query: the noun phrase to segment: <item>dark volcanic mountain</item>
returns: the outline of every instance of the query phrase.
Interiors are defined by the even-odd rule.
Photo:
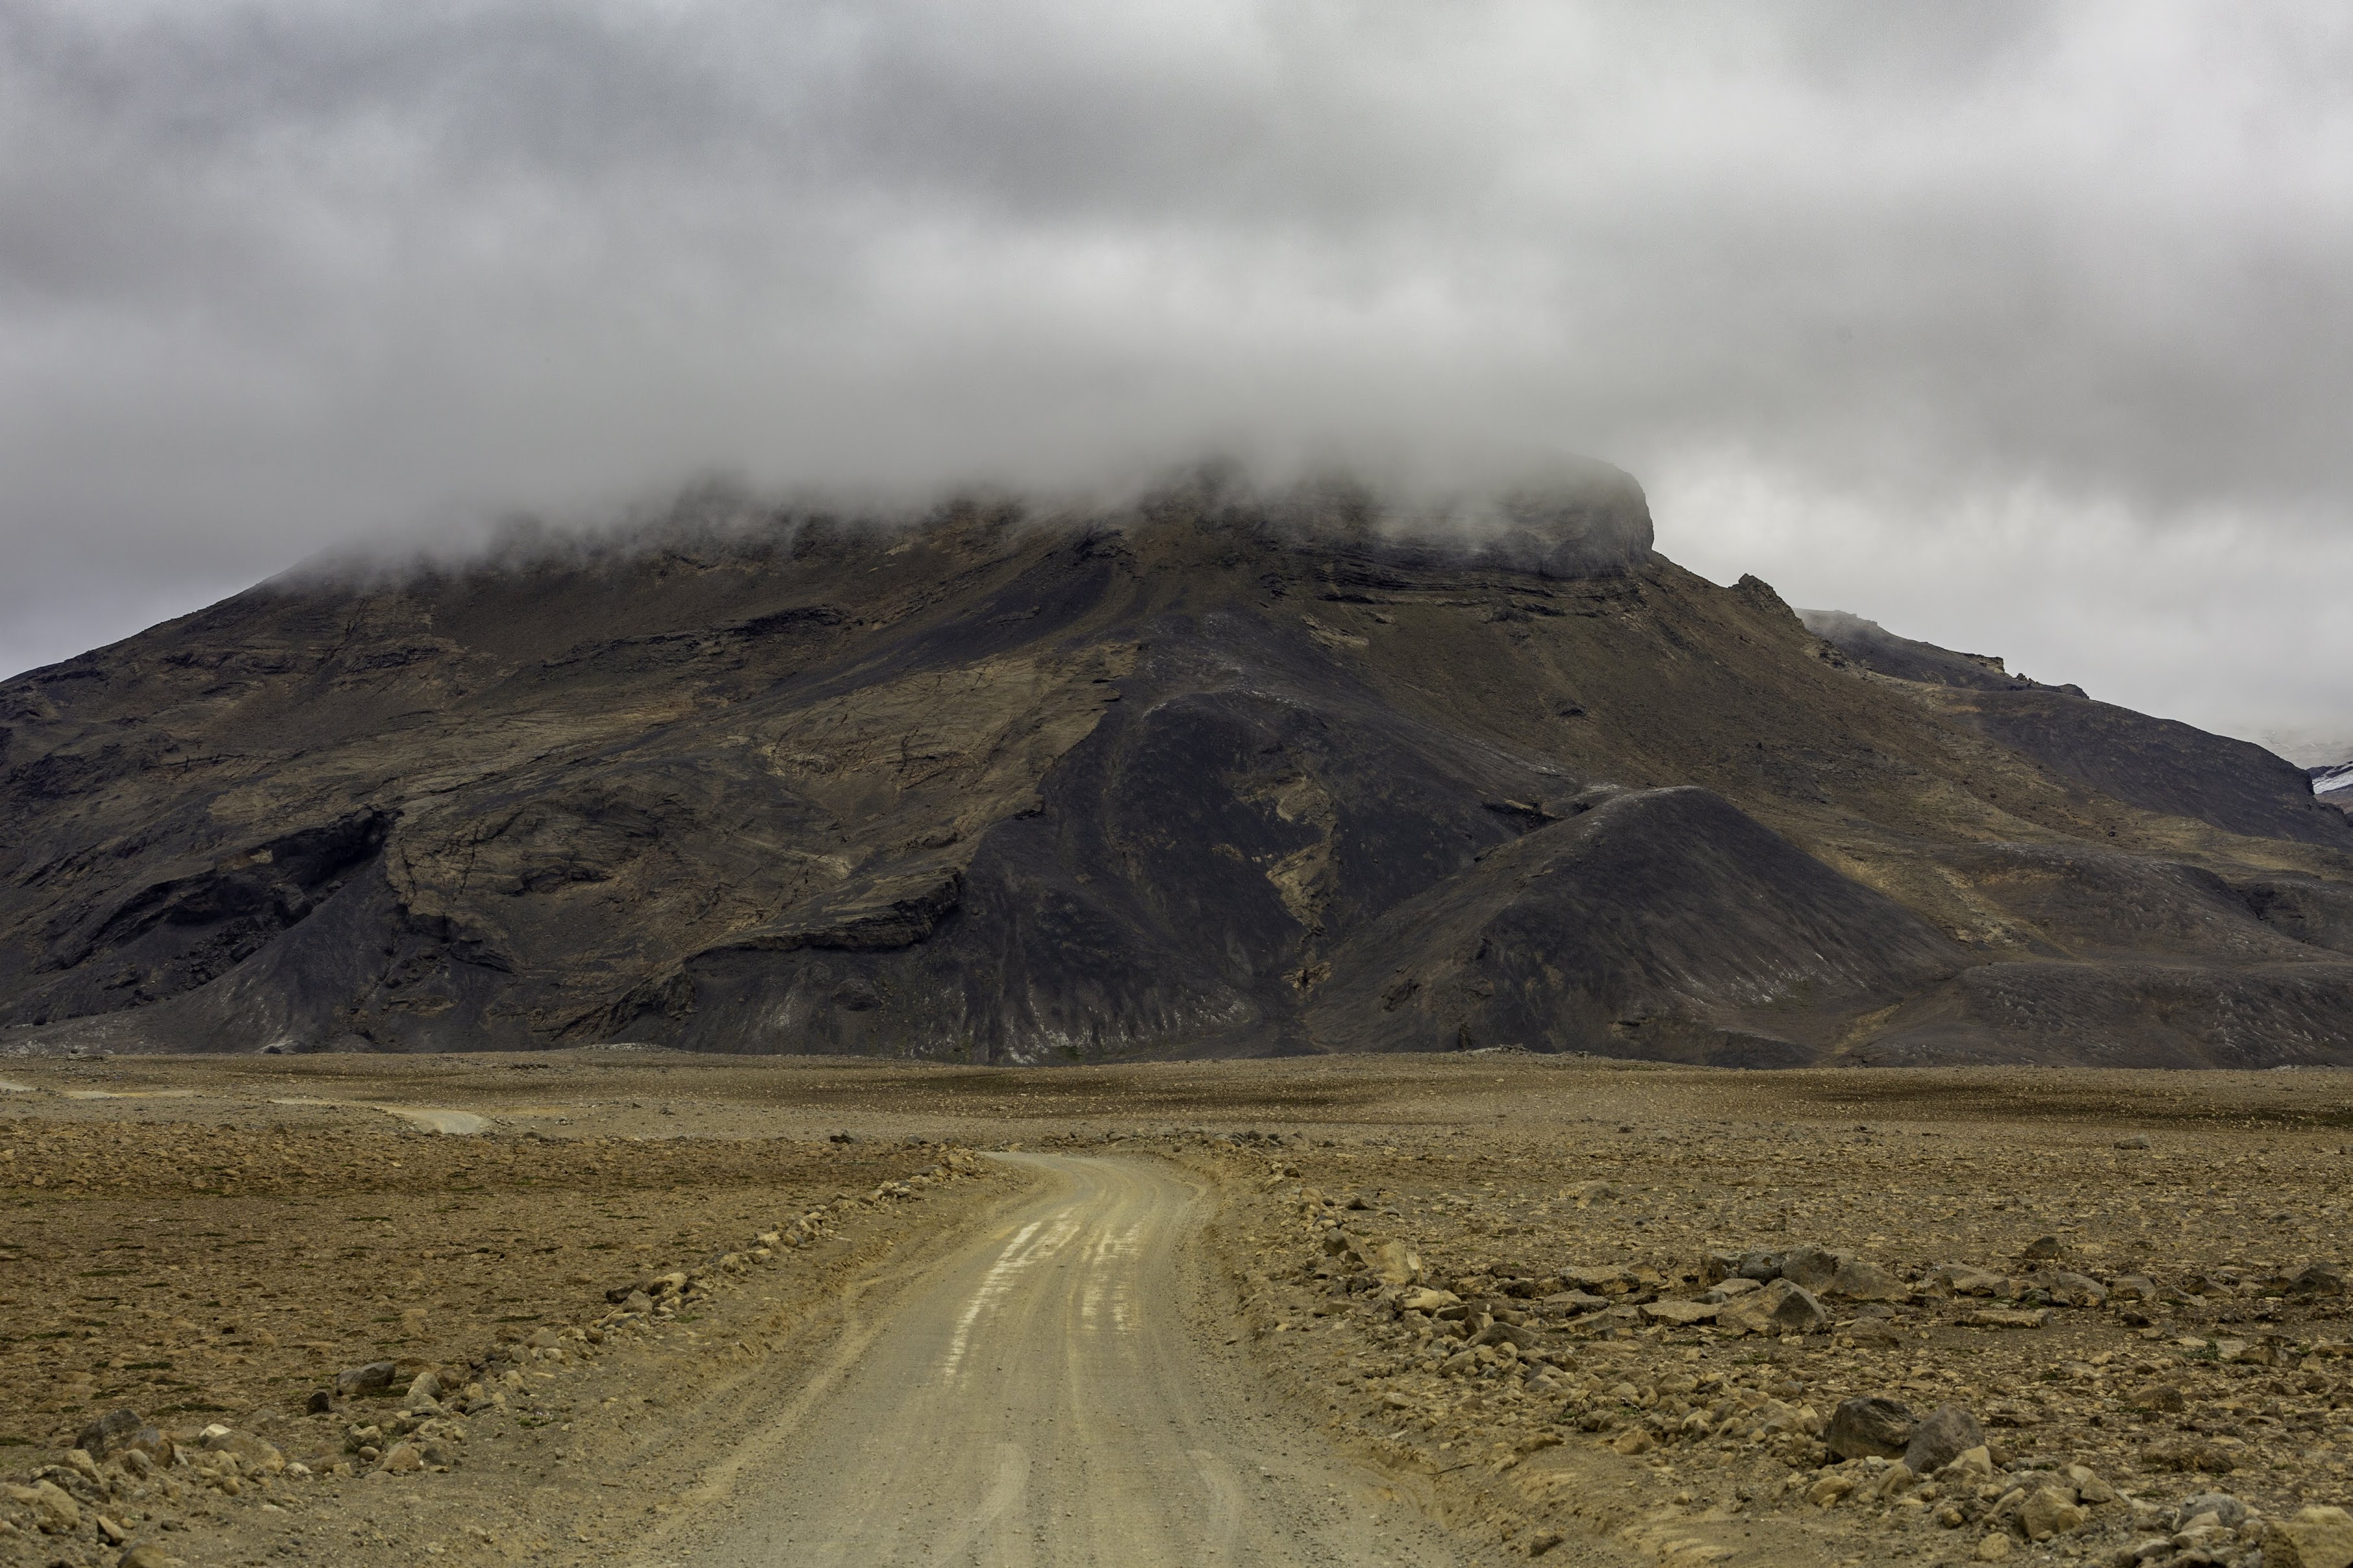
[[[2353,823],[2315,800],[2305,773],[2257,748],[2132,713],[1847,619],[1817,637],[1760,581],[1719,589],[1659,557],[1631,481],[1499,507],[1466,528],[1403,527],[1338,491],[1267,501],[1182,488],[1113,515],[1033,521],[1009,506],[962,504],[902,528],[787,513],[733,527],[676,523],[610,548],[524,551],[390,581],[290,577],[0,689],[0,1044],[22,1050],[459,1049],[637,1039],[724,1052],[864,1052],[1003,1063],[1156,1055],[1490,1047],[1751,1064],[2019,1060],[2232,1065],[2353,1061]]]

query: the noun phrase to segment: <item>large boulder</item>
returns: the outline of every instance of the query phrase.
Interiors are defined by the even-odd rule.
[[[1398,1288],[1418,1284],[1423,1277],[1423,1265],[1418,1256],[1402,1241],[1390,1240],[1378,1243],[1366,1265],[1385,1286]]]
[[[281,1453],[276,1447],[251,1434],[237,1431],[218,1423],[206,1428],[201,1436],[202,1446],[210,1452],[234,1454],[244,1472],[274,1475],[284,1472],[286,1462]]]
[[[1683,1300],[1663,1300],[1643,1304],[1640,1310],[1642,1315],[1653,1321],[1678,1327],[1686,1327],[1715,1319],[1720,1309],[1719,1305]]]
[[[2076,1272],[2059,1270],[2042,1277],[2037,1282],[2054,1302],[2069,1307],[2090,1308],[2101,1306],[2107,1300],[2108,1290],[2091,1278]]]
[[[1808,1246],[1790,1252],[1780,1260],[1778,1276],[1810,1291],[1820,1292],[1828,1288],[1842,1268],[1852,1260],[1852,1255],[1836,1252],[1818,1247]]]
[[[338,1395],[347,1398],[357,1394],[376,1392],[390,1387],[396,1381],[398,1370],[396,1363],[379,1362],[344,1370],[335,1377],[335,1390]]]
[[[73,1447],[88,1453],[93,1460],[100,1461],[134,1450],[144,1454],[148,1459],[159,1465],[171,1463],[174,1448],[171,1439],[134,1411],[126,1407],[111,1411],[86,1425],[78,1435]]]
[[[5,1494],[10,1500],[31,1509],[36,1526],[43,1533],[58,1535],[72,1534],[80,1528],[81,1508],[70,1495],[49,1479],[43,1479],[31,1487],[10,1485],[5,1488]]]
[[[1778,1335],[1816,1331],[1828,1327],[1831,1316],[1810,1291],[1785,1277],[1720,1305],[1716,1316],[1717,1326],[1737,1332]]]
[[[1866,1301],[1891,1301],[1909,1299],[1910,1291],[1903,1281],[1879,1265],[1859,1259],[1851,1259],[1838,1268],[1822,1292],[1839,1298]]]
[[[1860,1396],[1842,1401],[1833,1412],[1821,1440],[1839,1459],[1851,1460],[1872,1457],[1895,1458],[1905,1455],[1919,1423],[1913,1412],[1902,1403],[1879,1396]]]
[[[1949,1403],[1940,1406],[1919,1423],[1905,1450],[1902,1462],[1915,1475],[1927,1477],[1968,1451],[1986,1446],[1983,1432],[1974,1415],[1964,1405]]]
[[[2088,1514],[2079,1502],[2073,1486],[2044,1486],[2034,1490],[2025,1500],[2020,1513],[2020,1521],[2031,1541],[2041,1542],[2079,1529],[2088,1521]]]
[[[2268,1521],[2263,1532],[2263,1559],[2265,1568],[2353,1568],[2353,1516],[2337,1507],[2309,1506],[2299,1510],[2292,1519]]]
[[[1953,1295],[1991,1297],[2003,1294],[2008,1288],[2008,1279],[2004,1275],[1967,1264],[1954,1263],[1938,1266],[1929,1277],[1932,1283]]]

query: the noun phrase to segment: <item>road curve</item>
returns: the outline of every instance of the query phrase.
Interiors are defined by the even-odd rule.
[[[693,1541],[670,1540],[651,1561],[725,1568],[1298,1568],[1332,1564],[1449,1564],[1460,1561],[1447,1536],[1267,1396],[1221,1336],[1187,1333],[1181,1304],[1192,1285],[1180,1247],[1208,1215],[1207,1194],[1170,1167],[1147,1160],[1016,1155],[1045,1177],[1047,1189],[915,1279],[717,1478]]]

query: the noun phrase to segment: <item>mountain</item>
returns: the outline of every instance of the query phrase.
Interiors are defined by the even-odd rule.
[[[2323,779],[2253,743],[2213,735],[2188,725],[2090,700],[2078,686],[2051,686],[2006,673],[2000,658],[1956,653],[1888,634],[1875,623],[1840,612],[1799,611],[1807,627],[1865,669],[1904,679],[1964,689],[1974,693],[1953,710],[1978,731],[2018,749],[2069,779],[2154,813],[2191,817],[2234,833],[2340,845],[2337,826],[2312,810],[2311,797],[2326,786]]]
[[[904,520],[686,504],[664,524],[600,542],[519,542],[461,564],[291,575],[0,689],[0,1050],[466,1049],[640,1040],[711,1051],[865,1053],[976,1062],[1494,1047],[1739,1064],[2022,1061],[2234,1065],[2353,1062],[2353,822],[2316,801],[2305,773],[2258,749],[2009,677],[1993,662],[1797,615],[1757,579],[1719,588],[1658,555],[1640,488],[1615,473],[1440,518],[1338,486],[1263,497],[1204,479],[1122,507],[1053,516],[1008,501],[963,501]]]
[[[2324,803],[2353,816],[2353,760],[2343,763],[2306,769],[2315,796]]]

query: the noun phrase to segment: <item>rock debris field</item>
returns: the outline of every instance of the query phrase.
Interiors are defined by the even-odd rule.
[[[1725,1079],[1612,1074],[1600,1109],[1535,1130],[1406,1129],[1370,1146],[1295,1133],[1244,1139],[1224,1159],[1253,1191],[1229,1223],[1250,1331],[1328,1418],[1395,1462],[1478,1480],[1474,1522],[1500,1543],[1535,1556],[1579,1536],[1637,1540],[1675,1562],[1743,1560],[1760,1520],[1819,1535],[1824,1562],[2020,1560],[2256,1564],[2353,1562],[2353,1325],[2346,1318],[2345,1081],[2336,1075],[2264,1081],[2100,1078],[2076,1120],[2002,1118],[1970,1089],[2000,1075]],[[1816,1094],[1942,1085],[1944,1095],[1887,1097],[1862,1117],[1759,1121],[1726,1113],[1801,1086]],[[2021,1075],[2040,1109],[2067,1097],[2066,1074]]]
[[[261,1524],[296,1525],[278,1544],[304,1556],[299,1520],[345,1481],[435,1479],[472,1464],[488,1440],[569,1427],[578,1369],[655,1335],[694,1339],[722,1302],[775,1274],[827,1277],[850,1234],[899,1225],[896,1210],[978,1165],[961,1149],[809,1138],[573,1134],[572,1119],[541,1114],[505,1136],[450,1137],[414,1131],[412,1117],[165,1090],[153,1096],[79,1088],[50,1095],[28,1085],[0,1103],[0,1563],[150,1564],[245,1561],[228,1542]],[[489,1560],[527,1553],[546,1531],[526,1518]],[[609,1108],[676,1126],[679,1108],[648,1100]]]
[[[1212,1308],[1187,1327],[1251,1357],[1293,1418],[1451,1528],[1468,1562],[1989,1562],[2353,1565],[2353,1333],[2344,1278],[2353,1076],[2320,1071],[2193,1075],[2022,1071],[1734,1073],[1491,1054],[994,1072],[585,1052],[538,1058],[18,1062],[0,1109],[0,1563],[631,1562],[663,1524],[706,1505],[763,1387],[786,1388],[838,1334],[859,1289],[1021,1188],[988,1150],[1069,1147],[1172,1163],[1211,1184],[1210,1219],[1188,1244]],[[474,1134],[423,1132],[417,1111],[462,1112]]]

